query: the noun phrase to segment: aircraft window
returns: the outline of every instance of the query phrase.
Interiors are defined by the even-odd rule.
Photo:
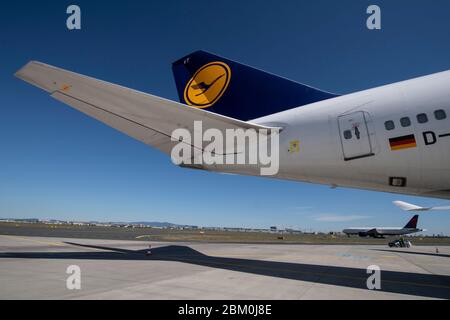
[[[417,121],[420,123],[424,123],[428,122],[428,118],[426,114],[424,113],[420,113],[422,114],[418,114],[417,117]]]
[[[343,133],[345,139],[348,140],[352,138],[352,132],[349,130],[345,130]]]
[[[446,117],[446,112],[443,110],[442,109],[434,111],[435,118],[438,120],[441,120],[446,119],[447,115]]]
[[[409,127],[411,124],[410,118],[408,117],[404,117],[400,119],[400,124],[401,122],[402,127]]]
[[[395,125],[393,121],[390,120],[385,122],[385,126],[386,130],[390,130],[388,131],[395,129]]]

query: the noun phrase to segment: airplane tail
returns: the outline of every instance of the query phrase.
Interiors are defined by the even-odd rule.
[[[409,228],[410,229],[415,229],[417,228],[418,218],[419,216],[418,215],[414,215],[411,219],[404,227],[405,229]]]
[[[179,96],[180,102],[192,106],[237,119],[246,121],[304,105],[332,98],[338,96],[257,69],[202,51],[196,51],[174,62],[172,68]]]
[[[416,205],[401,201],[393,201],[394,204],[400,208],[405,211],[431,211],[446,210],[450,210],[450,206],[443,206],[425,207],[421,207]]]

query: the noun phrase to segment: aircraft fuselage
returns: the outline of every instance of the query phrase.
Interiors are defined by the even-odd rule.
[[[283,127],[280,136],[280,169],[275,178],[294,180],[339,186],[422,196],[450,199],[450,71],[431,75],[342,96],[303,106],[254,120],[253,123]],[[256,168],[229,166],[225,165],[208,169],[245,174],[257,174]]]
[[[383,238],[386,236],[398,236],[410,234],[420,232],[424,230],[416,228],[388,228],[384,227],[370,228],[366,228],[362,227],[360,228],[352,228],[344,229],[343,232],[348,235],[357,235],[361,237]]]

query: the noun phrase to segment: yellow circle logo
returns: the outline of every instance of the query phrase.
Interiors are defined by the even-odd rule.
[[[212,62],[205,65],[199,69],[185,87],[184,94],[184,99],[188,105],[199,108],[206,108],[215,104],[220,98],[226,90],[229,84],[231,76],[231,72],[229,67],[227,64],[220,62]]]

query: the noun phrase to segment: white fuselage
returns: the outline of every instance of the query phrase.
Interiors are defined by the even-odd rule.
[[[450,71],[423,77],[342,96],[289,110],[254,120],[253,123],[283,127],[280,136],[280,169],[275,178],[303,181],[338,186],[450,199]],[[208,168],[212,170],[255,175],[259,172],[256,168],[228,166]],[[298,153],[289,149],[293,141],[299,141]]]
[[[374,231],[374,235],[379,236],[385,236],[404,235],[423,231],[422,229],[412,228],[385,227],[378,227],[374,228],[366,227],[354,227],[356,228],[352,228],[344,229],[343,232],[344,233],[348,235],[361,235],[367,233],[371,231]],[[369,236],[373,236],[370,234],[366,235]]]

